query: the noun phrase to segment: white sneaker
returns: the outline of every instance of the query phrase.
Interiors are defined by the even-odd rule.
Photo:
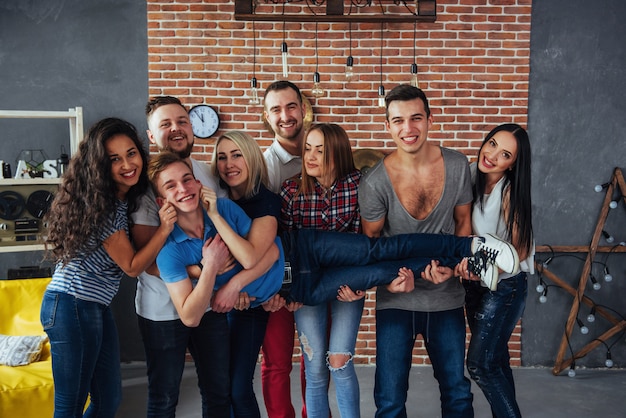
[[[490,263],[495,263],[499,268],[508,273],[517,273],[519,270],[519,256],[513,245],[496,237],[491,234],[486,234],[483,236],[474,238],[472,245],[472,251],[476,257],[480,252],[486,258],[485,262]]]
[[[496,291],[499,277],[499,271],[497,265],[492,261],[482,252],[477,252],[474,256],[468,257],[468,266],[470,271],[481,279],[482,283],[492,291]]]

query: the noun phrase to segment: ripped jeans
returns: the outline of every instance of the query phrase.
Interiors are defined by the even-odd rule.
[[[336,390],[337,404],[341,418],[360,417],[360,401],[358,380],[354,368],[353,359],[360,320],[364,304],[364,299],[352,302],[345,302],[335,301],[312,306],[304,306],[298,310],[294,314],[305,365],[306,387],[305,400],[308,418],[327,418],[329,409],[328,391],[329,375],[329,368]],[[326,358],[331,354],[348,354],[350,358],[343,367],[331,368]],[[330,333],[327,329],[329,323],[328,318],[329,312],[331,316]]]

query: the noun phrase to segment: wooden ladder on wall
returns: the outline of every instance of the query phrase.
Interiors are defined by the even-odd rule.
[[[622,246],[605,247],[597,247],[609,212],[614,190],[618,187],[621,192],[621,198],[626,204],[626,184],[622,171],[616,167],[610,182],[606,184],[606,193],[590,246],[556,246],[552,247],[546,246],[538,247],[537,252],[570,253],[588,253],[581,273],[577,288],[575,288],[539,263],[535,263],[537,272],[546,277],[573,296],[573,301],[559,349],[552,372],[556,376],[574,363],[576,359],[582,358],[595,348],[606,341],[619,332],[626,331],[626,320],[597,305],[584,294],[588,279],[590,275],[593,261],[597,252],[605,253],[610,252],[622,253],[626,252],[626,247]],[[568,358],[564,358],[569,347],[570,336],[575,325],[581,303],[596,309],[596,313],[602,316],[612,324],[611,328],[587,344]]]

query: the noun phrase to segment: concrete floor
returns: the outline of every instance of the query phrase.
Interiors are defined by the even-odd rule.
[[[549,368],[516,368],[514,371],[518,400],[524,418],[618,418],[626,417],[626,369],[578,369],[575,377],[571,378],[566,375],[554,376]],[[409,417],[440,417],[439,393],[430,366],[421,366],[412,368],[407,408]],[[145,417],[146,387],[145,367],[140,362],[122,365],[123,385],[123,401],[116,417],[131,418]],[[189,364],[185,371],[177,413],[178,418],[200,418],[200,402],[193,365]],[[374,366],[358,366],[357,371],[359,378],[361,393],[361,416],[373,418],[375,411],[373,398]],[[473,383],[475,417],[491,417],[490,409],[481,391]],[[294,406],[298,412],[301,408],[299,374],[299,365],[294,365],[292,376],[292,395]],[[263,418],[268,417],[265,413],[260,386],[259,366],[254,383]],[[339,418],[334,397],[334,391],[331,384],[331,405],[333,416]]]

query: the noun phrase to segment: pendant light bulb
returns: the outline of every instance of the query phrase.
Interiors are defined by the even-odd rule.
[[[414,87],[419,88],[418,72],[418,68],[416,63],[412,63],[414,64],[411,64],[411,79],[410,84]]]
[[[288,77],[288,65],[287,58],[288,50],[287,43],[283,42],[281,47],[282,59],[282,72],[283,78],[287,79]]]
[[[385,89],[383,85],[380,85],[378,89],[378,106],[382,108],[386,107],[385,106]]]
[[[349,56],[347,59],[346,63],[345,72],[346,81],[351,82],[354,76],[353,65],[353,57]]]
[[[250,91],[248,95],[249,99],[249,104],[256,105],[260,104],[260,100],[259,99],[257,81],[256,77],[251,78],[251,86]]]
[[[324,94],[324,90],[321,88],[320,83],[320,76],[319,72],[316,71],[314,74],[314,86],[311,92],[316,97],[322,97]]]

